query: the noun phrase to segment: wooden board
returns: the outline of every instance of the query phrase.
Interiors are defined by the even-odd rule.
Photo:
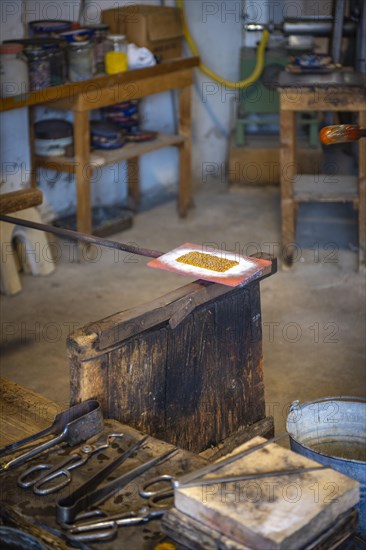
[[[232,289],[219,285],[198,281],[166,295],[145,306],[117,314],[79,329],[67,340],[71,366],[71,390],[73,403],[93,396],[99,399],[107,416],[117,419],[149,434],[196,453],[215,445],[241,428],[248,426],[265,418],[259,279],[245,287]]]
[[[215,529],[210,528],[178,511],[174,508],[166,513],[161,522],[163,531],[171,538],[179,544],[182,544],[191,550],[195,550],[219,548],[221,550],[263,550],[259,547],[254,549],[231,539],[221,533]],[[337,521],[317,537],[304,547],[296,546],[296,550],[353,550],[360,548],[354,544],[355,539],[354,536],[357,528],[358,514],[356,509],[337,517]]]
[[[177,489],[175,493],[175,506],[177,510],[232,539],[250,547],[266,550],[301,548],[333,524],[336,518],[356,505],[359,499],[359,483],[329,468],[294,475],[282,475],[254,480]],[[317,466],[315,462],[273,443],[264,448],[249,455],[206,476],[213,479],[218,476],[286,470]],[[257,437],[236,449],[235,453],[255,446],[265,441],[262,437]]]

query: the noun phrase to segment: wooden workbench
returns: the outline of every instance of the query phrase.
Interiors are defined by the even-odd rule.
[[[74,174],[76,183],[77,207],[77,228],[79,232],[92,233],[91,205],[92,207],[90,184],[92,173],[107,165],[127,160],[128,190],[137,207],[140,201],[138,156],[166,147],[177,146],[179,151],[179,184],[178,207],[180,216],[184,216],[192,203],[191,172],[191,108],[190,104],[191,86],[193,79],[193,69],[198,66],[199,57],[186,58],[169,60],[148,68],[133,70],[109,76],[100,76],[89,80],[52,87],[19,96],[5,98],[0,100],[0,112],[25,107],[40,105],[46,105],[51,108],[72,110],[74,115],[74,158],[64,157],[37,157],[34,153],[33,118],[30,108],[30,142],[32,165],[32,187],[37,185],[36,169],[41,167]],[[111,151],[100,150],[90,153],[90,140],[89,113],[93,110],[112,105],[119,102],[132,100],[163,92],[168,90],[180,90],[178,104],[178,133],[174,135],[160,135],[153,141],[136,144],[128,144],[122,148]]]
[[[65,495],[98,471],[106,465],[106,460],[115,458],[112,447],[90,459],[87,467],[72,471],[72,484],[56,494],[42,497],[34,495],[31,491],[18,488],[16,482],[19,473],[31,465],[40,461],[39,457],[1,476],[0,522],[24,530],[41,540],[47,549],[67,550],[71,547],[55,533],[51,533],[47,528],[60,529],[55,519],[55,504],[60,496]],[[19,385],[4,379],[0,379],[0,407],[1,413],[0,436],[0,448],[24,437],[38,432],[51,424],[55,415],[65,409],[68,405],[53,402]],[[112,513],[122,513],[131,509],[138,511],[145,501],[138,496],[138,487],[141,482],[162,473],[168,473],[172,475],[179,475],[199,467],[206,463],[204,459],[186,451],[180,450],[160,466],[147,472],[136,481],[132,482],[113,499],[109,499],[105,506],[106,510]],[[146,550],[152,549],[160,542],[167,539],[160,530],[160,520],[155,520],[145,525],[119,528],[118,537],[113,541],[95,545],[88,544],[88,548],[97,548],[101,550],[115,550],[123,548]],[[134,458],[129,459],[127,469],[134,467],[150,458],[161,454],[172,446],[160,440],[149,438],[145,448]],[[142,433],[113,420],[105,420],[104,437],[113,432],[124,433],[126,440],[133,442],[142,438]],[[57,463],[60,459],[54,451],[42,454],[42,460]],[[117,472],[122,473],[127,468],[122,465]],[[125,440],[124,449],[128,446]]]
[[[358,113],[359,125],[366,127],[366,93],[364,88],[329,85],[320,86],[315,87],[301,86],[301,77],[290,86],[280,88],[280,144],[281,222],[282,246],[284,263],[289,265],[293,262],[296,232],[296,213],[298,205],[303,202],[351,202],[358,211],[359,255],[359,269],[365,269],[366,265],[366,138],[359,140],[359,167],[358,176],[340,176],[336,173],[330,176],[325,174],[303,175],[297,175],[296,132],[296,112],[353,112]]]

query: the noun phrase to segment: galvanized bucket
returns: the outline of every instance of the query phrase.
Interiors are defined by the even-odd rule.
[[[291,405],[286,427],[290,440],[291,449],[298,453],[332,468],[360,482],[359,525],[359,530],[362,537],[366,538],[366,399],[354,397],[342,396],[338,397],[328,397],[305,403],[300,406],[297,400]]]

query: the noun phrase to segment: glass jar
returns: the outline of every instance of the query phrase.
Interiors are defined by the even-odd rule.
[[[76,82],[86,80],[92,78],[93,74],[94,61],[93,58],[93,50],[92,43],[89,41],[70,43],[68,46],[68,62],[69,64],[68,69],[69,81]]]
[[[47,52],[49,57],[50,67],[50,85],[55,86],[60,85],[64,83],[66,79],[66,63],[64,49],[63,47],[57,44],[51,44],[44,47]]]
[[[107,51],[105,57],[105,69],[107,74],[114,74],[128,70],[127,42],[126,35],[108,35],[107,40]]]
[[[25,48],[25,53],[28,60],[29,82],[30,90],[32,91],[46,88],[50,86],[50,61],[48,52],[39,46],[34,45],[30,45]]]
[[[6,97],[19,95],[23,93],[28,92],[29,88],[27,63],[22,54],[23,50],[22,44],[12,43],[0,45],[0,97]]]
[[[94,32],[92,43],[93,43],[94,55],[94,64],[96,73],[105,73],[105,59],[107,39],[109,29],[109,25],[102,23],[98,23],[100,24],[95,24],[86,26],[86,28]]]

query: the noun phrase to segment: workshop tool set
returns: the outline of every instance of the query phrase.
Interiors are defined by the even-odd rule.
[[[168,513],[168,520],[175,512],[175,498],[182,490],[200,488],[201,492],[207,487],[221,485],[226,488],[227,484],[255,482],[272,478],[298,480],[300,476],[327,470],[326,466],[312,462],[298,465],[284,462],[282,466],[274,465],[272,470],[267,466],[263,472],[247,466],[241,461],[258,452],[270,453],[273,444],[287,436],[287,432],[267,440],[260,439],[251,445],[247,444],[215,462],[181,475],[174,476],[164,471],[157,476],[140,477],[156,467],[160,467],[179,450],[173,447],[147,459],[141,455],[148,447],[149,435],[127,443],[123,433],[112,432],[105,437],[100,435],[103,419],[98,401],[90,400],[75,406],[57,415],[52,425],[38,434],[0,449],[0,456],[22,450],[24,446],[50,435],[58,434],[22,456],[17,463],[15,458],[2,468],[2,475],[28,461],[57,445],[60,450],[83,443],[81,447],[73,451],[64,459],[52,461],[50,457],[27,468],[17,476],[17,483],[20,488],[32,491],[37,497],[45,498],[64,489],[71,481],[71,471],[78,469],[82,470],[93,456],[100,456],[102,452],[109,449],[110,453],[106,465],[83,478],[84,483],[77,483],[77,489],[55,496],[53,501],[58,529],[48,527],[70,545],[84,548],[86,543],[107,542],[115,539],[120,528],[143,525],[151,521],[162,519]],[[139,501],[131,502],[131,509],[111,510],[106,503],[113,498],[116,504],[121,491],[137,479]],[[79,438],[65,438],[64,433],[76,420],[79,427]],[[90,411],[98,416],[99,422],[90,421]],[[97,441],[84,443],[88,439],[96,437]],[[230,465],[236,469],[228,472]],[[136,458],[141,462],[136,467]]]

